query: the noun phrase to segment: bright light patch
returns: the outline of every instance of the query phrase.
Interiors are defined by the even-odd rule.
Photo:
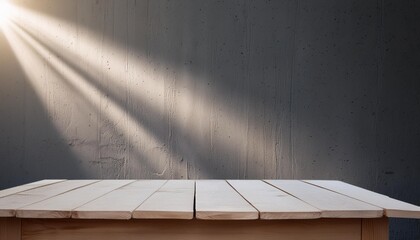
[[[0,0],[0,27],[4,27],[8,21],[12,13],[12,9],[13,10],[9,2],[10,1],[4,0]]]

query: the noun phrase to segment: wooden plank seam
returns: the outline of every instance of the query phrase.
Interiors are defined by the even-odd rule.
[[[115,191],[116,190],[124,187],[135,182],[135,181],[131,182],[128,182],[128,183],[117,188],[112,190],[109,192],[104,193],[104,194],[97,197],[85,203],[83,203],[83,204],[72,209],[71,208],[70,214],[71,212],[70,216],[72,216],[73,211],[78,208],[87,204],[91,202],[108,194],[111,192]]]
[[[160,187],[151,194],[135,208],[134,209],[131,213],[131,218],[133,218],[134,211],[137,209],[145,202],[155,193],[157,192],[165,186],[169,181],[170,180],[166,180]]]
[[[196,204],[196,217],[199,219],[215,219],[222,220],[220,219],[243,220],[254,220],[259,218],[259,211],[239,194],[237,191],[228,184],[226,180],[201,180],[196,182],[197,184],[197,190],[196,195],[197,199]]]
[[[259,210],[247,199],[235,188],[228,182],[230,181],[225,180],[229,186],[233,189],[247,202],[258,212],[258,219],[260,219],[261,214]]]
[[[39,203],[43,201],[45,201],[58,196],[64,194],[68,192],[70,192],[83,187],[88,186],[95,183],[99,182],[99,180],[95,182],[94,182],[81,186],[65,191],[60,193],[56,195],[51,196],[47,198],[43,199],[42,200],[33,202],[29,204],[25,205],[22,206],[17,209],[14,210],[14,213],[16,217],[16,211],[22,208],[28,207],[28,206]],[[31,188],[30,190],[32,190]]]
[[[305,182],[314,186],[328,190],[365,203],[383,209],[383,216],[399,218],[409,218],[420,219],[420,207],[410,203],[404,202],[400,200],[392,198],[386,195],[382,194],[366,189],[353,185],[340,181],[316,180],[302,180]]]
[[[84,185],[80,187],[75,188],[70,191],[67,191],[54,196],[54,197],[49,198],[37,203],[31,204],[26,207],[19,208],[18,211],[22,212],[22,216],[26,214],[25,218],[29,217],[46,218],[50,218],[52,214],[64,214],[64,216],[55,216],[52,218],[71,218],[72,213],[74,209],[82,205],[86,204],[85,200],[87,201],[91,201],[90,197],[85,199],[82,197],[83,200],[78,203],[77,205],[67,201],[62,201],[61,203],[65,202],[70,204],[70,206],[62,208],[60,207],[56,208],[51,206],[41,209],[37,209],[37,204],[45,205],[45,201],[50,204],[54,202],[57,198],[62,198],[67,194],[73,194],[77,191],[84,191],[91,190],[93,185],[97,186],[98,185],[103,187],[108,186],[107,184],[111,180],[90,180],[94,183]],[[104,193],[100,195],[94,194],[92,197],[96,198],[101,197],[106,194],[117,188],[112,187],[110,191],[106,190],[102,191]],[[127,185],[127,183],[122,183],[117,186],[123,186]],[[132,182],[134,181],[125,180],[125,182]],[[46,214],[43,216],[37,215],[39,214]],[[25,214],[25,210],[28,212]],[[61,202],[56,202],[59,204]]]
[[[351,198],[355,200],[357,200],[376,207],[382,208],[384,211],[384,212],[387,210],[382,207],[371,203],[357,198],[349,195],[344,194],[322,186],[317,185],[313,183],[302,180],[298,180],[308,184],[313,185],[313,186],[321,188],[338,194]],[[390,197],[382,194],[381,194],[382,195],[385,197],[391,198]]]
[[[196,199],[197,185],[195,180],[194,182],[194,192],[193,207],[193,219],[196,219]]]
[[[6,197],[11,195],[18,194],[22,193],[26,191],[32,190],[43,187],[48,186],[62,182],[66,181],[66,179],[57,179],[56,182],[52,182],[44,184],[38,185],[33,186],[23,190],[18,190],[17,192],[13,192],[6,195],[0,196],[0,198]],[[29,186],[33,184],[37,184],[37,182],[42,182],[43,180],[40,181],[32,182],[22,185],[14,187],[17,188],[23,186]],[[4,190],[8,190],[11,188],[7,189],[0,190],[0,192]]]
[[[341,218],[345,217],[356,218],[377,218],[382,217],[384,213],[384,209],[347,196],[330,190],[321,188],[307,183],[303,181],[295,180],[264,180],[267,182],[281,190],[286,192],[290,191],[290,194],[313,206],[318,206],[322,211],[321,213],[322,217],[328,217]],[[307,194],[312,194],[315,195],[311,197]],[[313,200],[312,197],[316,197]]]
[[[291,195],[260,180],[228,180],[228,183],[234,188],[260,212],[259,219],[315,219],[321,217],[321,211],[318,209]]]
[[[275,188],[279,189],[284,192],[290,195],[291,196],[292,196],[309,205],[317,209],[321,212],[322,212],[324,211],[303,200],[295,195],[290,193],[291,192],[286,191],[283,189],[281,189],[276,186],[272,184],[271,184],[265,180],[262,180],[262,181]]]

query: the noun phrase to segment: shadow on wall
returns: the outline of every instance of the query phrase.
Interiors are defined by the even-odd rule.
[[[337,36],[330,36],[336,28],[352,29],[357,23],[343,24],[338,23],[329,27],[321,38],[306,24],[319,13],[303,14],[307,6],[299,6],[297,1],[286,1],[265,3],[243,2],[214,2],[184,1],[180,2],[142,1],[121,3],[88,1],[84,3],[68,2],[53,4],[47,0],[26,7],[30,10],[17,21],[27,35],[52,55],[62,60],[59,65],[72,69],[93,90],[84,95],[91,95],[98,91],[96,103],[91,104],[101,120],[97,135],[84,137],[98,142],[99,162],[107,160],[123,162],[127,166],[122,177],[174,178],[346,178],[354,168],[369,167],[369,159],[374,159],[374,146],[364,146],[363,143],[371,143],[376,133],[370,131],[367,137],[360,137],[354,128],[371,128],[370,124],[374,121],[370,114],[360,109],[352,109],[350,102],[364,94],[359,89],[370,89],[377,81],[368,81],[377,71],[372,67],[364,77],[358,76],[366,69],[346,67],[342,62],[356,67],[377,39],[375,34],[366,40],[367,44],[340,53],[348,33],[338,31]],[[339,16],[342,8],[352,10],[352,4],[329,6]],[[304,67],[321,59],[328,59],[324,66]],[[312,37],[313,43],[319,42],[319,46],[308,46],[304,40]],[[325,47],[331,44],[340,44],[330,53]],[[108,103],[121,114],[108,113]],[[369,97],[359,101],[363,104],[373,100]],[[350,44],[357,45],[358,38],[354,36]],[[325,73],[327,67],[337,67],[330,73]],[[369,6],[367,12],[376,9],[376,5]],[[108,115],[127,115],[120,119]],[[360,34],[372,32],[369,28]],[[322,10],[327,4],[314,9]],[[359,10],[358,14],[364,16],[365,12]],[[370,28],[377,27],[374,20]],[[302,14],[309,19],[298,18]],[[354,75],[345,76],[346,71]],[[352,110],[356,117],[350,116]],[[351,78],[359,81],[347,81]]]
[[[0,63],[0,70],[1,74],[0,81],[0,110],[1,114],[0,135],[0,154],[1,158],[0,163],[0,189],[18,185],[29,182],[45,178],[86,178],[85,172],[79,168],[80,159],[70,150],[68,140],[64,138],[51,122],[51,112],[48,112],[38,95],[30,85],[30,78],[26,76],[4,34],[0,31],[0,50],[1,54]],[[31,118],[31,122],[26,120]]]
[[[3,178],[20,183],[14,176],[26,170],[30,179],[43,177],[136,178],[295,178],[340,179],[419,205],[420,193],[412,192],[419,180],[420,164],[417,160],[420,153],[416,145],[419,141],[419,69],[418,65],[420,32],[416,24],[420,15],[407,4],[384,1],[188,1],[16,1],[22,12],[10,30],[38,63],[27,82],[7,82],[2,99],[1,107],[12,114],[0,120],[3,134],[1,146],[7,146],[0,154],[1,159],[18,159],[19,164],[8,161],[1,161],[2,169],[12,169]],[[417,222],[410,222],[403,231],[418,239],[420,229]],[[28,78],[14,75],[11,67],[1,73],[17,79]],[[401,225],[393,235],[400,236]],[[16,60],[7,66],[18,66]]]
[[[359,183],[368,182],[377,185],[382,173],[377,171],[378,159],[376,146],[378,101],[378,43],[381,32],[378,28],[380,16],[376,3],[364,3],[362,7],[349,3],[317,3],[290,1],[278,1],[261,4],[252,2],[165,1],[81,2],[67,1],[59,5],[47,0],[27,4],[29,8],[51,18],[43,21],[33,21],[38,25],[20,24],[34,38],[51,52],[58,55],[71,68],[98,90],[100,99],[95,111],[106,120],[107,103],[111,102],[134,121],[134,128],[141,128],[155,139],[155,143],[149,144],[144,139],[126,134],[117,139],[114,126],[126,124],[114,121],[99,128],[99,157],[105,152],[105,158],[129,160],[132,171],[127,176],[163,177],[266,178],[331,178],[350,179]],[[150,171],[135,165],[140,157],[154,166]],[[369,169],[363,178],[352,176],[359,168]],[[135,156],[147,152],[149,156]]]
[[[132,19],[131,24],[135,25],[141,23],[145,26],[125,26],[121,24],[121,28],[133,28],[131,39],[127,31],[121,33],[107,22],[122,18],[106,17],[108,12],[98,5],[97,10],[102,11],[106,19],[100,21],[103,32],[97,38],[101,44],[101,56],[96,59],[102,63],[98,65],[84,62],[79,55],[74,56],[61,42],[54,39],[55,32],[50,28],[52,33],[49,39],[40,39],[49,34],[44,32],[36,36],[30,31],[39,32],[39,27],[26,27],[25,33],[53,55],[59,56],[63,63],[74,71],[110,101],[141,125],[160,142],[162,146],[147,146],[146,148],[162,148],[169,153],[169,160],[152,154],[153,159],[139,159],[147,162],[166,161],[177,161],[181,163],[165,174],[159,177],[191,177],[229,178],[260,177],[274,178],[280,175],[291,178],[293,174],[289,157],[290,119],[290,90],[291,64],[287,59],[294,50],[286,45],[274,44],[274,41],[291,41],[293,35],[288,22],[283,23],[278,31],[268,38],[264,35],[237,45],[248,33],[243,31],[248,17],[241,12],[234,18],[230,19],[230,28],[223,28],[214,16],[207,24],[214,24],[215,39],[208,40],[210,32],[201,26],[189,26],[190,19],[184,20],[185,24],[173,25],[169,32],[163,33],[156,32],[156,36],[150,36],[147,32],[154,32],[146,14],[135,14],[130,16],[143,19]],[[142,58],[147,66],[146,72],[139,72],[131,84],[138,88],[146,88],[145,95],[130,93],[130,74],[136,74],[137,68],[144,70],[144,66],[134,65],[132,70],[119,75],[115,65],[129,65],[131,59]],[[196,3],[191,2],[191,7],[210,15],[221,10],[222,6],[204,6],[210,9],[200,9]],[[128,60],[109,64],[120,50],[126,53]],[[261,19],[260,25],[280,23],[284,15],[279,19]],[[184,35],[200,32],[196,35],[177,37],[183,25],[188,28]],[[167,25],[177,17],[168,12],[159,17],[169,16],[173,17],[164,20]],[[156,90],[156,82],[142,85],[142,81],[160,81]],[[278,8],[290,15],[287,10],[294,5]],[[280,49],[263,49],[265,45],[276,46]],[[252,13],[259,15],[269,7]],[[142,6],[137,6],[138,11],[148,11]],[[86,20],[87,25],[95,23],[94,19]],[[177,11],[181,11],[183,7],[173,4]],[[229,9],[221,13],[229,17]],[[284,52],[285,56],[278,56],[277,51]],[[259,48],[253,49],[249,44],[255,44]],[[135,152],[137,146],[129,146],[134,150],[129,153]],[[235,30],[239,34],[231,34],[230,30]],[[149,91],[161,97],[152,96]],[[126,78],[122,84],[120,78]],[[159,12],[160,6],[155,7]],[[231,39],[224,38],[231,35]],[[152,98],[159,98],[153,102]]]
[[[336,178],[376,188],[389,178],[379,159],[380,109],[381,87],[381,59],[382,17],[378,3],[318,3],[290,1],[262,2],[148,1],[100,2],[94,1],[54,4],[49,1],[40,1],[36,3],[24,3],[43,21],[17,22],[27,35],[42,46],[50,54],[63,60],[60,65],[71,69],[93,89],[88,94],[95,95],[91,108],[99,115],[98,132],[93,136],[83,136],[98,142],[99,161],[121,161],[127,166],[122,177],[181,178]],[[109,105],[126,115],[119,119],[108,109]],[[353,173],[363,171],[358,177]]]

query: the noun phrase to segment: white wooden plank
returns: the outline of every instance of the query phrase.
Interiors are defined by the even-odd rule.
[[[165,184],[166,180],[139,180],[108,193],[84,205],[79,207],[72,211],[72,218],[89,219],[129,219],[132,217],[132,213],[136,208],[156,191]]]
[[[17,193],[32,189],[48,185],[60,182],[65,181],[64,179],[50,179],[48,180],[42,180],[26,184],[10,188],[6,189],[0,191],[0,198]]]
[[[86,185],[91,184],[98,180],[73,180],[71,181],[67,181],[59,182],[54,184],[36,188],[21,192],[1,198],[0,199],[0,217],[11,217],[15,216],[17,209],[37,202],[45,200],[52,197],[74,189],[82,187]]]
[[[169,180],[164,186],[154,193],[133,212],[133,218],[154,219],[192,219],[194,215],[194,203],[195,181],[191,180]]]
[[[383,209],[357,200],[313,185],[297,180],[265,180],[270,184],[282,190],[319,209],[322,211],[321,216],[331,218],[374,218],[383,216]]]
[[[260,180],[228,180],[228,183],[234,188],[252,205],[260,212],[260,219],[313,219],[321,217],[321,211],[318,209],[264,182]]]
[[[16,216],[23,218],[70,218],[72,210],[116,189],[133,182],[133,180],[103,180],[93,184],[70,191],[45,200],[16,210]]]
[[[420,207],[418,206],[394,199],[387,196],[364,189],[350,184],[339,181],[315,180],[307,180],[305,182],[324,188],[359,200],[385,209],[385,214],[387,217],[408,218],[415,218],[420,219]]]
[[[258,211],[253,207],[243,198],[224,180],[196,180],[196,217],[199,219],[230,219],[234,220],[241,219],[258,219]]]

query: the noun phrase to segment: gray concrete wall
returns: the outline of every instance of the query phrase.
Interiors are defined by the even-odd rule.
[[[110,1],[23,0],[15,2],[14,23],[6,26],[0,34],[0,189],[44,178],[242,178],[338,179],[420,205],[420,78],[420,5],[418,1],[313,0],[249,1],[186,1]],[[420,222],[412,220],[394,220],[392,226],[392,239],[420,239]]]

